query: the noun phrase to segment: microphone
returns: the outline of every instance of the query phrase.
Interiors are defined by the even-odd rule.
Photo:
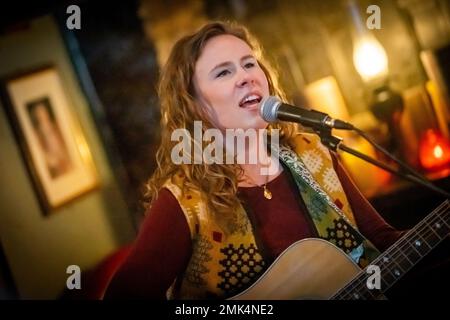
[[[270,96],[261,103],[260,110],[261,117],[268,122],[274,122],[278,120],[294,122],[302,124],[304,126],[318,129],[323,128],[331,128],[347,130],[352,130],[355,128],[351,124],[341,120],[331,118],[328,114],[311,109],[301,108],[284,103],[275,96]]]

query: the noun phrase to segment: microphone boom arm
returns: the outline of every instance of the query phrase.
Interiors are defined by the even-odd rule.
[[[364,154],[358,151],[347,146],[343,143],[343,139],[339,137],[333,136],[331,132],[331,128],[322,128],[316,128],[314,129],[319,136],[323,144],[328,148],[333,151],[337,152],[338,149],[348,153],[382,169],[402,178],[431,190],[445,197],[446,199],[450,199],[450,194],[444,190],[434,185],[430,182],[426,180],[419,178],[419,174],[414,175],[402,172]]]

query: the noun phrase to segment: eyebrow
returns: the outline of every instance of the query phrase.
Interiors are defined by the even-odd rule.
[[[212,68],[210,72],[208,73],[210,74],[217,69],[228,65],[231,64],[231,61],[227,61],[219,64]],[[250,58],[257,59],[254,56],[249,54],[250,55],[246,55],[242,57],[241,57],[240,61],[242,61]]]

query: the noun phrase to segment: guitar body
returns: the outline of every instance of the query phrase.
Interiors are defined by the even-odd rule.
[[[255,283],[246,290],[230,299],[231,300],[274,300],[313,299],[329,299],[340,289],[353,279],[361,270],[358,265],[353,262],[350,257],[341,250],[332,244],[322,239],[308,238],[296,242],[287,248]]]

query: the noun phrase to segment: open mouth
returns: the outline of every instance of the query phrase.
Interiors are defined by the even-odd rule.
[[[242,99],[239,104],[239,107],[246,108],[252,106],[261,102],[262,98],[263,97],[258,94],[249,94]]]

